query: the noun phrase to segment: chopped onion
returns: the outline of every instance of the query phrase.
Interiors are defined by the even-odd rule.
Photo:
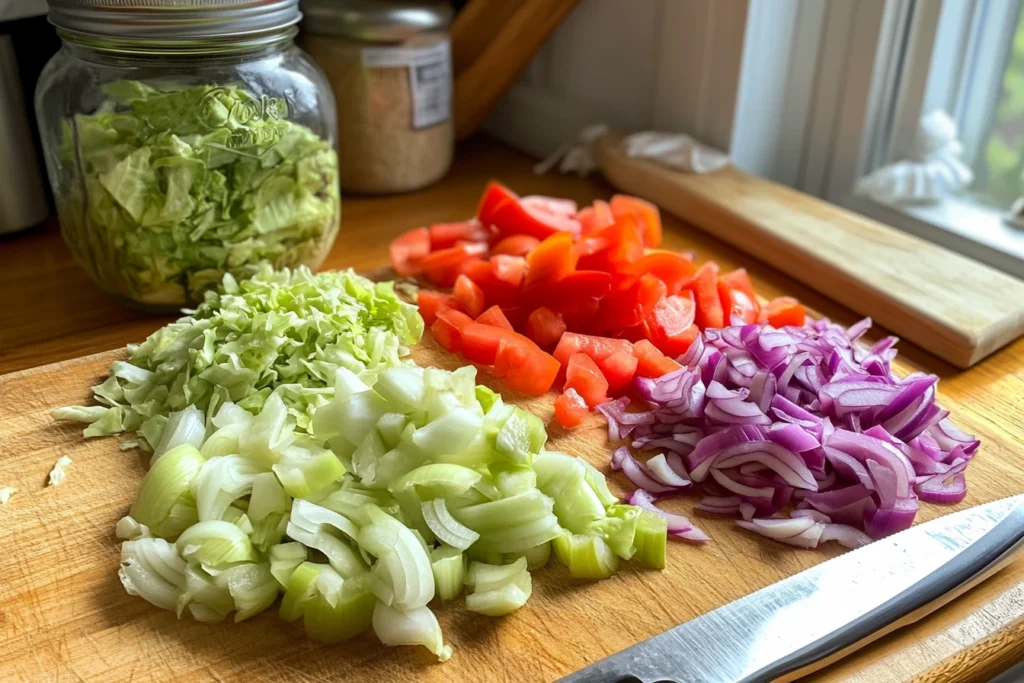
[[[466,527],[453,518],[447,509],[445,500],[441,498],[436,499],[422,503],[422,513],[427,526],[440,541],[461,551],[467,549],[480,538],[480,534]]]
[[[447,661],[451,656],[451,646],[444,645],[440,627],[435,615],[425,606],[402,611],[378,601],[373,612],[372,623],[374,631],[381,642],[385,645],[421,645],[437,656],[440,662]]]
[[[612,470],[622,470],[634,485],[651,494],[666,494],[680,489],[670,473],[695,482],[706,496],[696,509],[709,513],[737,515],[761,534],[765,531],[759,520],[782,510],[793,499],[803,511],[797,519],[818,515],[830,517],[835,523],[813,520],[814,524],[788,538],[792,544],[810,548],[835,533],[847,545],[861,545],[864,538],[834,527],[851,526],[876,539],[911,526],[920,500],[945,503],[958,502],[966,495],[965,465],[978,448],[978,441],[955,427],[935,402],[937,377],[919,373],[900,378],[891,371],[896,339],[888,337],[867,350],[854,344],[872,324],[867,319],[846,330],[823,318],[801,327],[772,328],[766,324],[735,325],[720,330],[708,329],[681,358],[684,366],[657,379],[637,378],[634,386],[645,402],[639,411],[624,398],[599,406],[608,421],[610,439],[627,439],[640,451],[663,451],[666,463],[656,456],[642,466],[624,446],[613,453]],[[683,458],[679,468],[671,466],[670,456]],[[781,529],[807,524],[803,522],[785,522]]]

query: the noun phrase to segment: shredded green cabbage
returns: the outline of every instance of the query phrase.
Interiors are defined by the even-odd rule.
[[[9,500],[18,490],[16,487],[8,486],[0,487],[0,505],[6,505]]]
[[[66,456],[61,456],[54,465],[49,475],[49,486],[55,486],[60,485],[66,477],[66,470],[72,463],[71,457]]]
[[[97,401],[105,406],[59,408],[52,412],[55,418],[88,422],[87,437],[138,429],[140,445],[154,451],[168,432],[167,446],[189,441],[193,432],[169,434],[180,425],[194,423],[171,416],[193,406],[210,420],[226,402],[234,402],[251,413],[259,412],[272,393],[280,398],[299,431],[309,431],[312,412],[332,399],[336,372],[340,367],[372,381],[380,369],[398,365],[423,332],[423,322],[413,306],[397,298],[391,282],[376,284],[350,271],[313,273],[304,267],[276,272],[265,266],[252,279],[239,282],[226,275],[219,291],[207,293],[205,300],[193,313],[155,332],[141,344],[129,346],[130,359],[112,363],[108,380],[92,388]],[[280,429],[287,417],[281,412],[274,423]],[[235,439],[249,434],[249,430],[237,427]],[[263,431],[249,437],[251,441],[269,434]],[[229,446],[217,454],[236,453]]]
[[[340,217],[337,159],[333,146],[306,127],[287,121],[286,103],[278,98],[260,98],[238,87],[211,85],[159,90],[136,81],[120,81],[103,87],[108,98],[93,114],[79,114],[64,123],[59,155],[67,189],[58,206],[63,235],[77,261],[106,290],[133,301],[160,307],[173,307],[201,299],[203,291],[218,282],[222,273],[251,276],[262,261],[281,267],[319,264],[335,237]]]

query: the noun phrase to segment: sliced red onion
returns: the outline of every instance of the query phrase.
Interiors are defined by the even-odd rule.
[[[808,548],[815,548],[819,541],[824,525],[807,518],[798,518],[782,519],[774,518],[762,519],[758,518],[747,521],[740,520],[736,523],[743,528],[771,539],[799,547]]]
[[[813,509],[798,509],[791,512],[791,517],[797,518],[798,517],[807,517],[812,519],[817,522],[829,524],[831,522],[831,518],[823,513]]]
[[[614,471],[622,471],[622,463],[626,458],[631,457],[627,448],[623,446],[614,451],[611,458],[611,469]]]
[[[735,318],[729,328],[706,330],[679,359],[685,366],[659,379],[636,379],[636,388],[651,409],[630,413],[626,398],[599,407],[609,420],[609,438],[628,438],[635,448],[662,453],[645,465],[616,452],[615,465],[627,468],[630,479],[663,493],[678,491],[682,480],[698,482],[707,499],[701,510],[732,514],[754,515],[750,524],[783,510],[793,500],[814,525],[794,536],[796,545],[812,547],[822,540],[837,540],[850,547],[866,542],[861,528],[876,539],[911,525],[918,507],[917,499],[941,502],[959,501],[965,494],[964,467],[978,448],[978,440],[955,427],[936,403],[936,377],[918,372],[901,378],[890,371],[897,339],[885,338],[867,349],[855,343],[871,325],[867,318],[846,330],[826,319],[809,321],[805,326],[775,329],[765,324],[742,324]]]
[[[664,511],[654,505],[653,497],[645,491],[638,489],[628,499],[629,504],[651,511],[666,519],[668,526],[668,535],[693,542],[704,542],[711,540],[705,533],[694,525],[684,516]]]
[[[729,515],[736,515],[743,500],[738,496],[704,496],[699,504],[695,506],[696,510],[712,514]]]
[[[678,472],[676,468],[670,466],[666,458],[666,454],[662,453],[650,458],[647,462],[645,467],[646,473],[656,480],[659,484],[675,488],[687,488],[691,486],[691,482]],[[677,469],[681,470],[683,466],[681,461],[676,455],[674,460],[678,461]]]
[[[752,520],[758,509],[752,503],[745,501],[738,506],[738,512],[742,518],[747,521]]]
[[[661,482],[630,454],[627,452],[620,460],[621,468],[626,477],[637,487],[651,493],[667,493],[680,491],[683,486],[668,485]],[[685,487],[689,486],[690,482],[686,481]]]
[[[819,543],[835,540],[841,545],[850,549],[855,549],[870,544],[873,539],[862,531],[852,526],[841,524],[826,524],[819,539]]]

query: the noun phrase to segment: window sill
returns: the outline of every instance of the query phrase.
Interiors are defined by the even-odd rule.
[[[1005,223],[1000,213],[993,209],[962,198],[952,199],[931,206],[895,206],[883,204],[863,197],[850,197],[844,204],[848,208],[994,267],[1024,280],[1024,230]]]

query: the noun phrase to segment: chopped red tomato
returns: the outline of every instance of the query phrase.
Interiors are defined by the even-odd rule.
[[[766,321],[772,326],[777,328],[787,326],[804,326],[806,318],[805,309],[799,301],[791,297],[779,297],[769,302],[760,312],[759,322]]]
[[[411,277],[420,273],[420,261],[430,253],[431,247],[429,231],[425,228],[417,228],[405,232],[391,242],[389,249],[392,265],[397,273],[403,277]]]
[[[438,286],[445,287],[453,285],[464,263],[471,258],[478,257],[486,251],[486,245],[480,244],[461,243],[453,247],[432,252],[422,258],[419,262],[419,266],[427,280]]]
[[[528,235],[510,235],[497,242],[491,250],[491,255],[496,255],[503,254],[513,256],[525,256],[541,242],[535,237]]]
[[[619,351],[625,351],[631,353],[634,346],[627,340],[580,334],[572,332],[566,332],[562,336],[553,353],[554,357],[563,365],[567,365],[569,358],[576,353],[583,353],[598,362]]]
[[[581,209],[578,213],[576,217],[581,226],[582,232],[585,235],[607,227],[614,223],[614,217],[608,203],[602,200],[596,200],[592,206]]]
[[[560,364],[551,356],[531,343],[527,344],[501,341],[493,369],[495,375],[502,378],[506,386],[511,389],[527,395],[540,396],[549,390],[560,370]]]
[[[577,213],[578,209],[576,202],[569,199],[559,198],[540,195],[531,195],[520,198],[520,201],[523,206],[529,209],[535,209],[545,213],[557,216],[575,217]]]
[[[676,370],[682,367],[679,363],[668,357],[655,347],[650,341],[645,339],[634,343],[632,347],[633,353],[638,361],[636,376],[642,377],[655,378]]]
[[[600,308],[600,300],[589,298],[582,298],[555,302],[551,304],[562,314],[567,326],[582,333],[591,333],[598,332]]]
[[[524,283],[524,287],[528,289],[533,286],[556,283],[574,270],[577,262],[577,255],[571,234],[566,233],[558,233],[549,237],[539,244],[527,257],[527,271]]]
[[[647,273],[654,275],[665,283],[668,295],[677,294],[692,278],[696,269],[691,259],[678,253],[666,251],[653,251],[646,254],[628,266],[628,272],[638,276]]]
[[[551,287],[547,294],[550,300],[554,302],[587,298],[594,299],[599,299],[607,295],[611,288],[612,275],[599,271],[577,270],[568,274]]]
[[[429,227],[430,247],[433,251],[449,248],[460,242],[486,241],[487,234],[478,221],[473,220],[459,222],[434,224]]]
[[[526,323],[526,335],[542,348],[546,349],[553,348],[557,343],[566,329],[566,324],[562,315],[542,306],[533,311],[529,316]]]
[[[608,400],[607,394],[609,385],[607,380],[603,375],[594,360],[584,353],[575,353],[570,356],[566,369],[566,381],[564,386],[565,390],[574,389],[583,397],[587,405],[592,408]]]
[[[512,304],[520,298],[520,287],[500,279],[495,275],[495,268],[492,261],[480,261],[466,264],[461,271],[482,290],[486,300],[489,304],[503,306]]]
[[[641,240],[637,219],[632,215],[624,215],[610,226],[587,235],[580,239],[577,246],[580,257],[579,268],[612,272],[617,270],[618,266],[634,262],[644,255],[644,246]]]
[[[649,202],[636,197],[624,195],[614,195],[610,202],[610,208],[616,220],[625,215],[633,215],[639,224],[644,244],[648,247],[656,247],[662,242],[662,225],[658,208]]]
[[[476,322],[483,324],[501,328],[513,331],[513,327],[499,306],[495,305],[490,307],[483,313],[477,317]]]
[[[522,283],[526,273],[527,261],[523,257],[499,254],[491,257],[490,262],[494,276],[499,280],[513,287],[518,288]]]
[[[702,329],[723,327],[725,323],[724,313],[717,286],[718,267],[716,263],[710,261],[700,266],[690,282],[683,288],[693,293],[696,307],[695,318],[696,324]]]
[[[519,197],[505,186],[495,181],[490,181],[485,189],[477,210],[477,218],[483,225],[494,225],[494,217],[499,207],[506,203],[511,202],[518,203]]]
[[[635,375],[638,365],[638,360],[631,350],[621,350],[615,352],[603,359],[596,362],[598,367],[608,382],[608,392],[614,394],[619,392],[629,385]]]
[[[645,272],[633,286],[623,292],[614,292],[601,300],[601,322],[606,330],[624,329],[640,324],[645,313],[651,310],[655,304],[667,295],[667,288],[663,281],[651,274]]]
[[[736,318],[747,324],[756,322],[760,312],[760,306],[747,272],[741,268],[718,278],[718,291],[724,313],[726,325],[732,324],[732,319]]]
[[[461,330],[461,352],[470,361],[484,365],[491,365],[495,364],[500,344],[503,342],[533,346],[532,342],[526,337],[506,328],[482,324],[476,322],[464,326]]]
[[[445,308],[451,308],[456,302],[454,297],[448,294],[423,289],[419,289],[417,293],[417,306],[426,326],[431,326],[436,319],[438,311]]]
[[[462,330],[475,321],[464,313],[448,308],[438,310],[435,320],[430,328],[433,335],[440,345],[450,352],[457,353],[462,349]]]
[[[657,302],[652,309],[644,314],[642,323],[645,329],[647,338],[660,350],[667,355],[674,358],[685,353],[699,333],[699,329],[694,324],[695,306],[691,295],[688,291],[686,297],[678,295],[665,297]]]
[[[531,309],[524,306],[508,306],[502,305],[501,310],[509,322],[515,330],[520,331],[525,330],[526,321]]]
[[[464,274],[460,274],[456,279],[453,291],[455,297],[465,310],[467,314],[473,317],[479,316],[486,308],[486,302],[484,292],[480,287]]]
[[[571,388],[567,388],[555,401],[554,407],[555,411],[555,417],[558,424],[565,428],[572,428],[579,425],[585,419],[589,412],[587,404],[577,391]]]

